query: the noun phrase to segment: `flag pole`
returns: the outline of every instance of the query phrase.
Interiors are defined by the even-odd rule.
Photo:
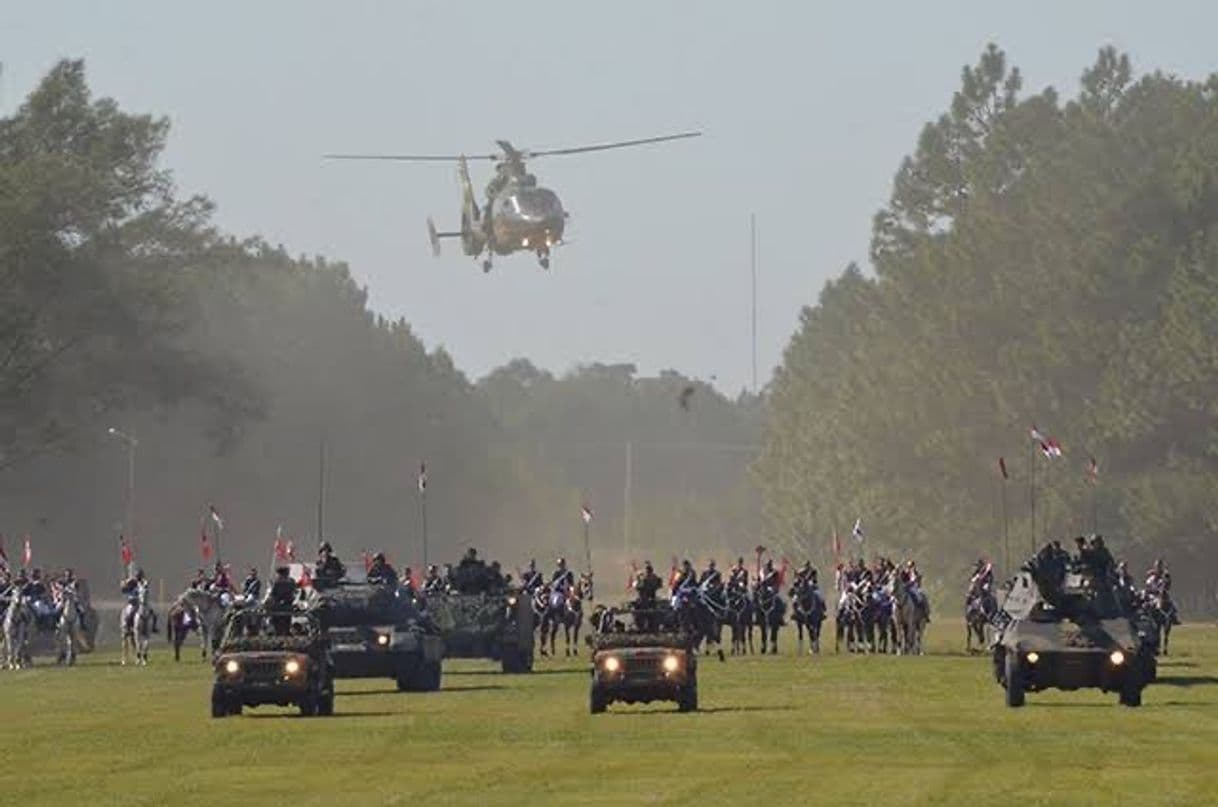
[[[1010,556],[1009,531],[1009,525],[1006,489],[1007,481],[1005,473],[1000,481],[1001,503],[1001,514],[1003,522],[1004,558],[1004,571],[1007,575],[1011,573]]]
[[[583,533],[586,561],[586,570],[590,575],[592,570],[592,558],[590,544],[590,519],[584,519],[583,529]]]
[[[427,483],[425,463],[421,463],[417,485],[418,490],[421,524],[421,545],[424,570],[428,568],[428,534],[427,511],[427,500],[426,493]]]
[[[1030,550],[1034,555],[1036,551],[1036,525],[1035,502],[1035,483],[1036,455],[1037,445],[1034,439],[1030,446],[1029,479],[1030,532],[1031,543],[1030,544]]]

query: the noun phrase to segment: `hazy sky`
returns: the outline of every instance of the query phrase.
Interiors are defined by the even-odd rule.
[[[923,123],[946,109],[962,68],[994,40],[1024,72],[1026,93],[1050,84],[1072,96],[1080,73],[1105,43],[1130,52],[1137,67],[1200,77],[1218,68],[1218,6],[1204,2],[845,3],[479,2],[78,2],[8,0],[0,5],[0,58],[5,66],[0,110],[6,114],[59,57],[84,57],[95,93],[116,97],[125,109],[168,115],[174,124],[166,158],[183,191],[206,193],[218,203],[218,223],[238,235],[260,234],[296,253],[347,260],[382,314],[406,317],[429,346],[444,345],[472,378],[518,355],[558,372],[588,361],[633,361],[647,374],[669,367],[709,378],[731,393],[750,383],[748,217],[755,211],[760,229],[759,350],[763,384],[797,323],[798,313],[849,260],[866,260],[871,216],[888,196],[891,177]],[[325,151],[490,152],[497,137],[521,146],[550,147],[646,136],[691,128],[706,130],[701,140],[535,162],[530,166],[571,211],[568,239],[547,274],[527,255],[502,259],[487,277],[451,243],[439,260],[430,257],[424,219],[456,227],[459,201],[453,166],[323,163]]]

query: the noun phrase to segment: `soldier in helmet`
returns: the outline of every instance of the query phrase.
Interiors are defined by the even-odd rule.
[[[242,591],[242,597],[245,604],[250,605],[259,602],[262,598],[262,581],[259,577],[256,567],[250,567],[248,575],[243,582]]]
[[[696,589],[698,582],[698,576],[690,560],[684,559],[680,567],[670,583],[670,591],[673,607],[677,606],[680,599],[686,597]]]
[[[294,606],[298,588],[296,582],[290,576],[288,566],[281,566],[276,569],[276,577],[271,586],[267,598],[268,610],[273,612],[270,618],[272,629],[276,635],[285,636],[290,633],[291,623],[291,612]]]
[[[387,561],[383,552],[377,552],[373,557],[371,565],[367,573],[367,579],[370,584],[387,586],[396,589],[398,582],[398,577],[396,571]]]
[[[635,624],[637,629],[642,632],[650,632],[655,630],[657,621],[656,609],[658,592],[663,584],[661,579],[655,572],[651,561],[646,561],[642,572],[637,575],[633,585],[636,596],[634,607]]]
[[[709,559],[707,568],[702,573],[698,581],[699,586],[707,590],[716,590],[723,586],[722,574],[717,570],[715,559]]]
[[[319,547],[318,559],[315,565],[315,571],[313,577],[314,588],[319,589],[336,586],[346,575],[345,565],[334,555],[332,545],[327,541],[322,541]]]
[[[772,559],[767,559],[757,582],[757,588],[759,591],[764,589],[769,591],[775,595],[779,593],[781,587],[780,582],[780,575],[779,571],[775,569]]]
[[[536,561],[531,559],[526,570],[521,574],[521,587],[523,591],[531,596],[544,582],[542,574],[536,569]]]
[[[743,557],[738,557],[737,561],[730,571],[728,581],[728,587],[732,589],[739,589],[747,592],[749,575]]]
[[[575,576],[573,571],[568,568],[567,563],[564,557],[558,557],[556,564],[556,568],[552,575],[550,583],[551,590],[560,592],[566,595],[574,585],[575,581]]]
[[[447,581],[442,578],[436,565],[432,564],[428,566],[426,576],[422,588],[422,592],[425,596],[429,596],[441,594],[445,592],[447,588]]]

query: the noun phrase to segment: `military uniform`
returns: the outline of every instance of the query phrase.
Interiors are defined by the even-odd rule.
[[[537,570],[534,562],[530,562],[528,568],[522,573],[521,580],[521,586],[523,591],[531,595],[538,588],[543,585],[543,575]]]
[[[565,566],[565,564],[561,564],[556,568],[551,577],[550,586],[552,590],[559,591],[565,594],[574,586],[575,580],[574,572]]]
[[[268,593],[267,602],[270,610],[277,613],[272,613],[270,618],[272,629],[276,635],[285,636],[290,633],[291,625],[291,612],[294,606],[298,590],[297,582],[290,578],[287,567],[280,567],[277,571],[277,578],[272,584]]]
[[[722,575],[712,563],[702,574],[698,582],[699,586],[705,589],[715,589],[720,588],[723,584]]]
[[[396,589],[398,584],[398,575],[391,565],[387,562],[382,554],[378,553],[367,573],[367,579],[369,583],[382,585]]]
[[[315,566],[315,571],[313,577],[313,583],[315,588],[335,587],[346,575],[346,569],[340,560],[333,554],[332,549],[328,543],[323,543],[319,553],[319,558]]]
[[[262,582],[257,575],[256,570],[251,570],[251,572],[243,582],[242,593],[246,602],[252,604],[261,600],[262,592]]]
[[[728,583],[728,588],[738,588],[744,590],[748,590],[749,578],[747,568],[740,564],[738,564],[730,570],[729,574]]]
[[[642,632],[650,632],[656,629],[657,617],[655,613],[658,592],[664,583],[654,572],[649,563],[643,572],[638,575],[633,586],[636,595],[635,610],[635,624],[637,629]]]

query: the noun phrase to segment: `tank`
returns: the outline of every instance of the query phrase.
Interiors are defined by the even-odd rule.
[[[1144,686],[1154,679],[1154,654],[1112,586],[1074,571],[1049,575],[1031,563],[1005,585],[1006,592],[996,622],[999,627],[992,648],[995,679],[1004,689],[1008,707],[1024,706],[1026,694],[1053,688],[1064,690],[1097,688],[1105,692],[1117,692],[1120,704],[1133,707],[1140,706]]]
[[[534,628],[533,613],[528,598],[514,591],[500,592],[463,593],[453,592],[428,595],[426,601],[427,613],[436,625],[443,640],[445,658],[486,658],[499,661],[504,673],[526,673],[532,671],[534,658]]]
[[[437,626],[418,606],[409,588],[366,583],[358,580],[349,580],[317,591],[314,606],[329,639],[335,678],[391,678],[401,691],[434,691],[440,688],[444,644]]]

